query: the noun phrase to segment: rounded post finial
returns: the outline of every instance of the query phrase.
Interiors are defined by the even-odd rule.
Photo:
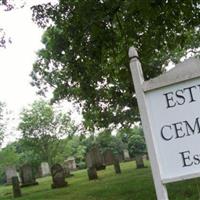
[[[136,48],[135,50],[135,46],[134,48],[133,46],[129,48],[129,50],[128,54],[130,59],[133,58],[138,58],[138,54]]]

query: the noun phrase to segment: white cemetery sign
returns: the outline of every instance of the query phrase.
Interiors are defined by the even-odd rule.
[[[195,58],[191,58],[177,65],[171,70],[155,78],[148,81],[144,81],[141,67],[136,50],[132,46],[129,50],[129,57],[131,58],[130,65],[132,75],[142,122],[150,159],[152,168],[157,197],[158,200],[168,200],[168,196],[165,184],[168,183],[196,177],[200,177],[200,150],[199,146],[200,142],[200,60]]]

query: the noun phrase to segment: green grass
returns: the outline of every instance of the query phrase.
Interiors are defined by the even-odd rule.
[[[129,162],[125,163],[121,163],[122,175],[115,175],[114,171],[112,166],[107,167],[106,170],[100,171],[98,173],[99,179],[96,181],[88,181],[87,173],[86,170],[82,170],[74,172],[74,176],[66,179],[68,182],[69,186],[65,188],[59,189],[51,189],[51,177],[47,177],[38,179],[39,185],[26,188],[23,188],[22,191],[23,197],[17,199],[22,200],[156,200],[155,192],[153,184],[152,175],[151,177],[150,167],[142,169],[136,170],[134,162]],[[179,182],[167,185],[168,189],[169,195],[170,200],[199,200],[200,198],[199,189],[200,191],[200,179],[194,179],[189,181]],[[12,199],[12,186],[0,186],[0,200],[7,200]]]

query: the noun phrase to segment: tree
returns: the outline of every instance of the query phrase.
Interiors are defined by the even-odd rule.
[[[96,144],[99,146],[102,153],[106,152],[106,150],[110,150],[114,153],[112,154],[118,155],[122,154],[123,150],[125,147],[125,146],[121,140],[117,137],[112,135],[111,132],[112,131],[107,130],[103,130],[105,131],[100,132],[97,137],[96,140]]]
[[[68,137],[60,141],[60,145],[59,150],[56,156],[56,162],[61,163],[69,157],[71,156],[75,158],[77,166],[80,168],[84,168],[85,166],[85,162],[86,146],[82,143],[80,139],[81,139],[80,136],[75,135],[72,137]]]
[[[0,151],[0,162],[1,160],[0,165],[0,183],[4,182],[5,176],[5,170],[7,166],[17,166],[19,163],[19,156],[16,151],[15,145],[11,144],[9,145],[8,145]]]
[[[66,98],[69,100],[73,100],[82,105],[85,122],[85,126],[90,128],[99,127],[111,127],[119,125],[125,127],[129,127],[136,121],[140,120],[129,67],[128,48],[133,45],[137,48],[144,71],[145,78],[147,79],[156,76],[162,72],[165,65],[171,61],[176,62],[191,49],[195,52],[200,45],[200,38],[199,29],[200,21],[199,0],[190,1],[184,0],[169,1],[165,0],[161,1],[157,0],[136,0],[132,1],[124,0],[118,0],[114,1],[106,0],[101,1],[97,0],[73,1],[69,0],[65,0],[56,5],[47,4],[33,7],[33,17],[39,26],[47,28],[42,40],[44,48],[39,51],[37,60],[34,65],[32,73],[33,85],[38,87],[42,95],[50,85],[54,90],[54,101]]]
[[[46,102],[41,100],[42,101],[36,101],[32,104],[30,108],[25,108],[21,114],[21,120],[19,124],[19,128],[23,135],[23,145],[30,149],[32,151],[39,156],[40,160],[49,162],[51,164],[53,163],[59,146],[60,138],[73,135],[75,133],[76,129],[71,120],[69,115],[62,113],[56,113],[51,105]]]
[[[144,166],[144,164],[142,156],[147,153],[145,141],[142,128],[140,127],[134,127],[136,128],[132,129],[133,134],[129,137],[128,144],[128,148],[129,152],[132,157],[135,157],[136,161],[136,167],[139,168],[143,168]]]

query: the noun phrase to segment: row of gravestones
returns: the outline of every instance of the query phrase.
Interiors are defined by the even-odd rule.
[[[114,156],[111,150],[108,150],[102,155],[99,150],[97,146],[95,146],[87,153],[86,158],[86,162],[88,169],[93,168],[97,170],[105,169],[105,166],[117,163],[117,162],[122,160],[123,159],[119,156]],[[14,176],[18,176],[20,182],[25,186],[27,182],[31,184],[32,186],[32,182],[35,183],[35,181],[26,181],[27,176],[31,180],[32,180],[30,167],[26,165],[25,165],[20,168],[19,174],[17,173],[16,168],[12,166],[8,167],[7,166],[6,172],[7,184],[11,184],[11,178]],[[64,168],[65,176],[67,177],[71,176],[70,171],[76,169],[76,165],[75,158],[73,157],[69,157],[68,159],[64,161],[63,168]],[[42,177],[50,175],[50,170],[49,166],[47,162],[42,162],[40,168],[40,175],[36,176],[38,177]],[[127,150],[124,150],[124,160],[129,160],[130,158],[129,154]]]
[[[97,179],[98,178],[97,174],[97,170],[105,169],[106,165],[113,164],[114,166],[115,171],[117,174],[122,172],[121,171],[119,161],[119,157],[113,155],[112,151],[109,150],[105,152],[104,156],[100,153],[99,148],[95,146],[88,152],[86,156],[86,160],[88,168],[88,174],[89,180]],[[74,159],[69,159],[64,163],[63,167],[59,164],[52,165],[51,172],[53,182],[52,184],[52,188],[56,188],[65,187],[69,184],[65,181],[65,177],[66,177],[70,176],[70,172],[69,167],[70,165],[70,169],[74,169],[76,168],[75,161]],[[20,168],[20,172],[19,175],[21,183],[21,187],[29,186],[38,184],[32,172],[32,168],[28,165],[25,165]],[[11,168],[7,169],[7,173],[11,178],[13,187],[13,191],[14,197],[18,197],[21,196],[21,192],[20,187],[18,176],[16,176],[16,171],[15,169],[11,167]],[[42,163],[41,165],[43,176],[48,175],[49,175],[50,172],[48,163]]]
[[[104,151],[103,157],[97,147],[95,147],[90,150],[90,151],[86,156],[86,163],[88,167],[89,168],[94,167],[98,170],[103,169],[105,169],[105,166],[108,165],[114,164],[114,159],[112,151],[108,150],[105,153]],[[27,166],[26,165],[21,167],[19,174],[17,172],[15,167],[14,166],[10,166],[6,168],[6,179],[7,184],[11,184],[11,177],[16,176],[18,176],[19,180],[23,184],[24,175],[22,175],[30,170],[26,170]],[[70,171],[72,170],[76,170],[76,165],[75,158],[73,157],[69,157],[68,159],[64,161],[63,166],[65,171],[66,177],[69,176],[70,176]],[[42,177],[50,175],[50,171],[49,164],[46,162],[42,162],[39,169],[37,174],[36,177]],[[127,150],[124,150],[123,155],[123,157],[119,155],[115,156],[115,160],[121,161],[122,159],[126,161],[131,159]]]
[[[20,167],[19,172],[19,174],[17,171],[15,167],[14,166],[10,166],[6,167],[5,173],[6,175],[6,182],[7,184],[11,184],[11,181],[12,177],[17,176],[19,180],[22,184],[22,186],[24,182],[27,182],[26,179],[28,177],[32,178],[31,177],[30,175],[32,174],[32,168],[30,171],[30,166],[28,165],[24,165]],[[43,162],[41,163],[40,172],[42,177],[49,175],[50,175],[50,171],[49,166],[47,162]]]
[[[110,165],[113,164],[114,166],[115,172],[116,174],[120,174],[121,173],[120,164],[120,159],[118,155],[114,155],[112,151],[111,150],[107,150],[104,154],[103,156],[97,146],[92,147],[94,148],[89,149],[91,150],[86,154],[86,162],[88,170],[87,169],[89,180],[93,180],[98,178],[97,171],[100,170],[105,169],[106,167],[106,165]]]
[[[6,184],[11,184],[11,181],[12,177],[17,176],[19,180],[22,184],[27,181],[24,181],[24,177],[28,177],[28,175],[30,172],[28,164],[23,166],[22,165],[18,173],[15,167],[14,166],[10,166],[6,167],[5,173],[6,175]],[[63,166],[63,167],[65,171],[66,177],[69,176],[70,176],[70,171],[72,170],[76,170],[76,165],[75,158],[73,157],[69,157],[68,159],[64,161]],[[51,174],[49,164],[46,162],[42,162],[38,171],[36,174],[36,177],[43,177],[47,176]],[[25,174],[28,173],[27,175]]]
[[[21,187],[25,187],[34,185],[38,185],[38,181],[37,183],[35,177],[33,174],[33,172],[31,166],[27,165],[24,165],[20,170],[20,172],[21,186],[18,178],[19,177],[14,174],[13,175],[11,178],[11,180],[13,187],[13,196],[16,197],[20,197],[21,195]],[[52,182],[53,182],[51,186],[53,190],[55,188],[65,187],[68,185],[66,181],[65,182],[66,172],[63,167],[59,164],[56,164],[51,167]]]

